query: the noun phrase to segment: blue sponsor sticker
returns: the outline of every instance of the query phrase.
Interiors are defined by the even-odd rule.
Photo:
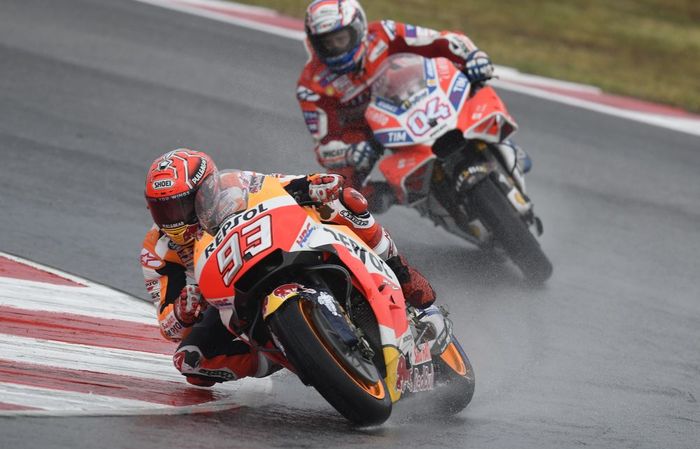
[[[414,38],[417,37],[417,29],[416,27],[412,25],[406,24],[405,27],[405,36],[410,38]]]
[[[466,88],[468,81],[464,75],[460,73],[457,77],[453,85],[449,95],[449,99],[454,108],[458,110],[462,99],[465,93]]]
[[[414,141],[408,134],[405,130],[398,129],[396,130],[383,132],[375,134],[375,138],[383,145],[390,145],[400,143],[410,143]]]
[[[374,102],[374,103],[378,108],[393,114],[399,114],[403,112],[402,107],[398,106],[393,103],[386,100],[378,97]]]
[[[425,58],[424,61],[424,65],[425,75],[427,80],[430,80],[435,78],[435,72],[434,61],[431,59]]]
[[[316,111],[304,111],[303,113],[306,124],[309,131],[313,133],[318,132],[319,126],[319,113]]]

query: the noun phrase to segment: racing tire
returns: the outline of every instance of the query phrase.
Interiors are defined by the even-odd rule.
[[[297,373],[304,383],[311,385],[341,414],[356,425],[362,426],[379,425],[388,419],[392,410],[392,401],[384,380],[373,363],[362,356],[357,349],[350,348],[341,341],[315,303],[299,297],[290,299],[270,317],[268,325],[283,348],[287,358],[296,369]]]
[[[435,412],[442,415],[453,415],[465,409],[472,400],[475,389],[475,377],[471,363],[454,335],[451,342],[443,353],[435,357],[433,361],[436,371],[436,387],[434,396],[436,405]]]
[[[526,224],[504,194],[491,177],[486,177],[472,188],[469,194],[469,200],[476,208],[477,214],[487,228],[493,233],[495,240],[501,244],[504,250],[530,283],[537,285],[544,283],[552,275],[553,266],[543,251],[538,241],[528,228]]]

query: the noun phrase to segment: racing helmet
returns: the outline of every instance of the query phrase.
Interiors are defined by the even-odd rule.
[[[315,0],[307,7],[305,19],[305,31],[309,42],[318,58],[334,73],[342,74],[354,71],[361,66],[367,49],[367,20],[363,9],[356,0]]]
[[[211,175],[217,173],[217,168],[210,156],[205,153],[183,148],[165,153],[154,160],[147,173],[145,185],[145,197],[154,222],[173,242],[179,245],[186,245],[194,240],[195,235],[199,229],[199,222],[195,207],[195,198],[200,188]]]

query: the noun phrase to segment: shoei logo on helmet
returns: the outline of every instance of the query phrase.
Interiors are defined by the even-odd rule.
[[[166,179],[162,180],[154,181],[152,184],[153,189],[159,190],[166,189],[173,187],[174,183],[175,182],[171,179]]]

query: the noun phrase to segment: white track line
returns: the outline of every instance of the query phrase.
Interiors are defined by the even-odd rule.
[[[589,86],[531,75],[523,74],[512,68],[497,65],[495,69],[503,75],[503,79],[494,81],[494,85],[502,89],[601,113],[690,134],[700,136],[700,119],[690,114],[687,118],[674,117],[611,106],[592,101],[588,101],[553,92],[546,90],[546,86],[571,88],[582,91],[602,93],[597,87]],[[133,0],[206,18],[301,41],[305,38],[304,32],[233,16],[237,11],[258,13],[262,16],[276,16],[274,10],[218,0]],[[518,84],[518,82],[535,82],[542,85],[542,89]],[[228,10],[228,15],[202,8],[214,8]]]
[[[64,313],[71,313],[104,319],[116,319],[157,326],[157,321],[155,309],[151,304],[125,294],[102,287],[91,285],[84,287],[65,286],[19,279],[0,277],[0,306],[18,307],[31,310],[35,310]]]
[[[274,11],[270,9],[234,3],[206,0],[189,0],[181,2],[170,0],[134,0],[139,2],[174,10],[205,18],[240,26],[272,34],[291,39],[302,41],[305,37],[304,32],[300,31],[291,30],[287,28],[258,22],[250,19],[235,17],[217,12],[202,9],[201,6],[208,6],[231,10],[232,11],[241,10],[261,13],[261,15],[275,15]]]
[[[523,86],[511,82],[505,80],[492,80],[491,83],[498,88],[520,93],[576,107],[623,118],[686,133],[693,135],[700,136],[700,120],[689,118],[673,117],[618,108],[616,107],[551,92],[546,90]]]
[[[37,408],[48,411],[62,411],[72,413],[91,410],[102,412],[116,408],[125,409],[150,409],[157,408],[156,404],[148,402],[87,393],[83,393],[52,389],[0,382],[0,398],[2,402],[29,407]]]
[[[17,385],[8,376],[0,385],[0,402],[22,406],[39,408],[43,410],[0,410],[0,416],[111,416],[196,413],[231,409],[244,404],[256,404],[274,388],[271,378],[256,379],[218,384],[212,388],[215,399],[210,402],[188,406],[173,406],[145,401],[53,389],[49,380],[44,387]],[[146,381],[174,382],[185,387],[191,387],[173,365],[171,355],[157,354],[131,350],[98,347],[87,345],[3,334],[0,327],[0,359],[12,362],[33,364],[46,368],[47,373],[58,368],[78,371],[75,376],[80,377],[79,371],[90,371],[103,374],[128,376]],[[0,252],[0,256],[73,281],[83,286],[59,285],[0,276],[0,305],[32,310],[77,314],[105,319],[117,319],[156,326],[155,310],[152,305],[129,295],[109,288],[15,256]]]
[[[226,399],[200,404],[188,406],[170,406],[134,400],[122,399],[92,394],[68,392],[6,383],[0,383],[0,396],[4,402],[22,406],[35,407],[40,410],[0,410],[0,417],[8,416],[115,416],[152,415],[163,415],[184,414],[221,411],[240,407],[239,401],[235,398]],[[266,388],[258,388],[255,394],[266,394]]]
[[[13,335],[0,334],[0,359],[3,359],[46,366],[50,372],[50,367],[57,367],[67,369],[93,371],[104,373],[162,380],[184,382],[183,376],[173,367],[172,356],[119,349],[106,348],[24,337]]]

